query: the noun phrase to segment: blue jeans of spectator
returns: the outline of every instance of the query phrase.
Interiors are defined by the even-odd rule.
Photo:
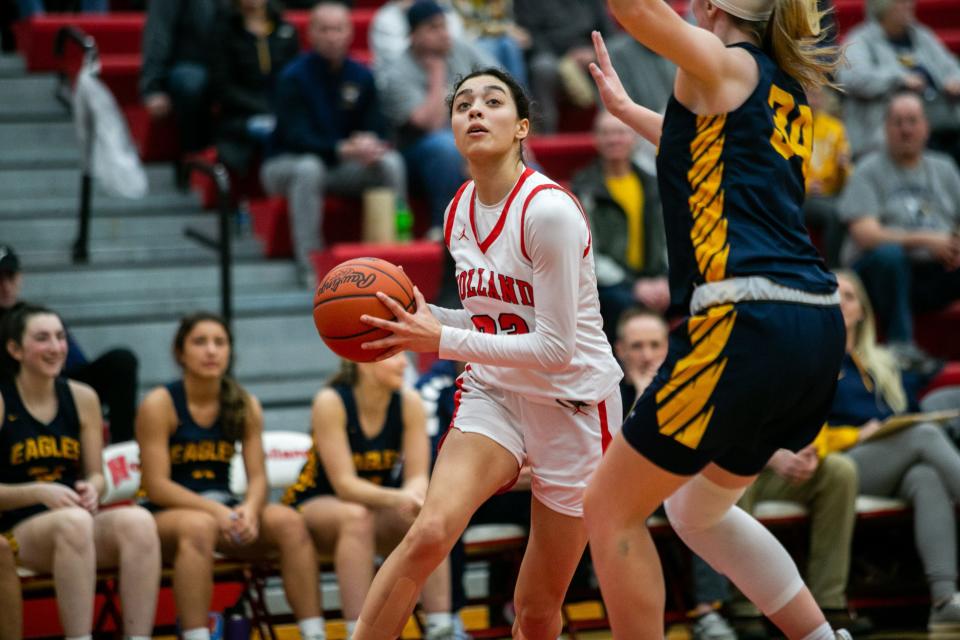
[[[33,15],[45,13],[45,8],[43,0],[18,0],[19,14],[21,18],[27,18]],[[105,13],[109,10],[109,4],[108,0],[80,0],[80,8],[82,12]]]
[[[713,569],[708,563],[695,554],[691,554],[693,586],[693,597],[695,605],[704,604],[725,603],[729,598],[729,584],[727,578]]]
[[[478,46],[496,60],[500,66],[516,79],[524,88],[529,88],[526,64],[523,51],[516,40],[506,35],[497,36],[479,37],[476,42]]]
[[[889,244],[878,247],[860,258],[853,266],[863,281],[868,294],[886,332],[887,342],[911,342],[913,337],[913,311],[934,311],[960,299],[960,270],[946,271],[940,263],[932,261],[913,261],[900,245]]]
[[[628,279],[614,285],[598,286],[598,294],[604,331],[611,345],[615,343],[617,325],[620,315],[626,310],[639,305],[633,295],[633,282]]]
[[[879,328],[889,342],[908,343],[913,341],[913,321],[911,305],[912,272],[910,259],[903,247],[896,244],[884,244],[865,254],[852,265],[854,269],[860,277],[877,315]]]
[[[466,178],[463,159],[456,147],[452,130],[446,129],[428,133],[413,143],[401,149],[409,174],[426,192],[429,202],[432,228],[442,228],[444,211]]]
[[[209,73],[204,65],[192,62],[180,62],[173,65],[168,75],[167,86],[176,115],[181,140],[182,152],[193,152],[202,149],[208,143],[207,134],[209,130],[209,108],[208,91]]]

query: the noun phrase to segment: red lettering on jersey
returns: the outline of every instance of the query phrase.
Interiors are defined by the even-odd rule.
[[[467,286],[467,298],[475,297],[477,294],[476,286],[472,284],[473,277],[476,271],[475,269],[471,269],[468,271]]]
[[[514,304],[519,304],[514,286],[514,279],[508,276],[498,275],[500,292],[502,297],[502,301]]]
[[[467,284],[467,272],[460,272],[457,276],[458,290],[460,299],[463,300],[466,298]]]
[[[489,274],[489,279],[487,289],[488,293],[488,297],[498,300],[501,300],[501,298],[497,291],[495,278],[495,274],[491,271]]]
[[[490,297],[486,288],[484,288],[484,281],[483,279],[484,269],[480,267],[477,271],[477,295],[484,297]]]
[[[519,290],[521,304],[528,306],[534,306],[534,298],[532,286],[527,282],[520,280],[516,280],[516,283]]]

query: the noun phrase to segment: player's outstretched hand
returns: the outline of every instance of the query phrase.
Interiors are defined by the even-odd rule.
[[[615,116],[622,119],[623,114],[633,102],[627,94],[611,61],[602,36],[599,31],[592,31],[592,38],[597,62],[589,64],[589,70],[598,88],[601,99],[607,110]]]
[[[432,314],[424,298],[418,288],[414,286],[414,295],[417,306],[415,313],[408,312],[397,302],[381,292],[377,293],[378,299],[396,316],[394,321],[385,320],[368,315],[361,316],[361,321],[369,325],[392,332],[392,336],[364,343],[362,349],[389,349],[378,360],[386,359],[401,351],[407,350],[417,352],[436,352],[439,348],[441,329],[441,324]]]

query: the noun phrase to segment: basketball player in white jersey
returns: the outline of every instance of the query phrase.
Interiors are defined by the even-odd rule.
[[[512,484],[525,460],[531,467],[533,493],[530,538],[516,586],[514,637],[529,640],[555,640],[561,631],[561,602],[587,541],[581,508],[585,487],[622,416],[619,385],[622,374],[602,331],[589,227],[576,199],[548,178],[524,166],[521,147],[530,130],[529,102],[516,81],[500,70],[486,69],[469,75],[455,85],[450,102],[452,126],[457,144],[475,180],[462,186],[445,215],[445,241],[455,261],[462,311],[429,306],[416,290],[417,312],[409,314],[387,297],[380,298],[397,316],[395,323],[366,317],[368,324],[393,331],[392,336],[366,344],[367,348],[437,352],[441,358],[471,362],[458,380],[457,409],[439,453],[428,493],[416,522],[379,571],[363,607],[354,638],[358,640],[386,640],[398,637],[412,610],[425,579],[446,556],[476,510],[488,497]]]

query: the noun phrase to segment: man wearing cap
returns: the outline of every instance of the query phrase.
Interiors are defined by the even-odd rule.
[[[419,0],[410,7],[407,14],[410,31],[410,46],[398,59],[379,70],[377,80],[383,91],[382,104],[385,115],[396,130],[397,144],[406,161],[408,172],[427,193],[431,214],[431,228],[438,238],[446,207],[466,178],[463,161],[456,147],[449,123],[449,114],[445,100],[450,86],[457,77],[493,64],[482,52],[468,43],[451,39],[443,8],[432,0]]]
[[[63,373],[66,377],[86,383],[93,387],[102,402],[109,410],[110,433],[112,442],[119,442],[133,439],[133,424],[136,405],[138,361],[133,352],[125,348],[111,349],[92,361],[88,359],[68,330],[68,353]],[[0,320],[10,308],[19,302],[23,279],[19,258],[10,245],[0,245]]]

